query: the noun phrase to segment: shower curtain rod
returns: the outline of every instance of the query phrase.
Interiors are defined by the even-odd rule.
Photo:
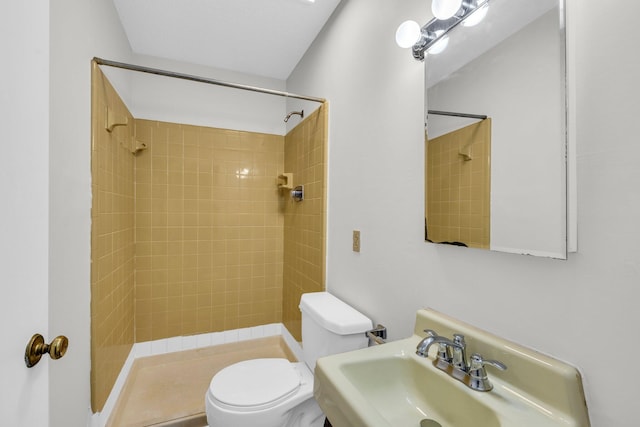
[[[484,120],[488,118],[488,116],[486,115],[469,114],[465,113],[450,112],[444,111],[432,110],[428,110],[428,114],[439,115],[458,117],[477,119]]]
[[[261,93],[322,103],[326,103],[326,99],[291,93],[275,90],[240,84],[198,76],[173,72],[159,69],[136,65],[113,61],[95,57],[93,59],[98,65],[102,65],[129,70],[169,77],[204,83]]]

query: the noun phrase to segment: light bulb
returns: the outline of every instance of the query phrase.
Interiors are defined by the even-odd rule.
[[[420,39],[421,33],[421,29],[419,24],[414,21],[409,20],[402,23],[398,28],[396,32],[396,43],[402,48],[407,48],[411,47]]]
[[[440,53],[444,51],[448,45],[449,37],[450,36],[446,35],[440,39],[435,43],[427,50],[428,54],[435,55]]]
[[[445,20],[451,18],[461,8],[463,0],[432,0],[432,12],[435,17],[440,20]]]
[[[486,17],[489,6],[488,2],[475,11],[467,18],[461,24],[466,27],[471,27],[476,25],[482,21]]]

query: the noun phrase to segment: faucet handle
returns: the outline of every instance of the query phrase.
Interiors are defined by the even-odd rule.
[[[479,353],[474,353],[470,359],[470,371],[479,371],[485,367],[483,366],[488,365],[494,367],[502,371],[507,370],[507,366],[503,363],[497,360],[487,360],[482,357]]]
[[[488,378],[485,367],[487,365],[491,366],[503,371],[507,369],[507,366],[502,362],[495,360],[485,360],[479,353],[474,353],[470,358],[470,364],[468,373],[469,377],[469,387],[478,391],[489,391],[494,387]]]
[[[424,329],[424,331],[427,335],[429,337],[436,337],[439,335],[434,330],[430,329]]]

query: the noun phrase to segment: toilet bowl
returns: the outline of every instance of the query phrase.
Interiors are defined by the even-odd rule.
[[[340,300],[325,292],[302,294],[300,305],[302,313],[302,330],[304,362],[294,362],[281,358],[269,358],[248,360],[231,365],[218,372],[212,379],[205,399],[208,427],[323,427],[324,415],[313,397],[313,370],[317,357],[367,347],[368,341],[364,333],[372,327],[371,320]]]
[[[210,427],[226,426],[245,427],[269,427],[276,426],[289,427],[300,426],[319,427],[323,426],[324,418],[321,410],[313,398],[313,375],[304,363],[293,363],[281,358],[255,359],[237,363],[222,370],[212,379],[206,398],[207,419]]]

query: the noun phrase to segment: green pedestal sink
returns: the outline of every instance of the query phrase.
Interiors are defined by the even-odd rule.
[[[423,425],[449,427],[549,427],[555,426],[588,427],[589,423],[580,376],[576,369],[568,365],[450,318],[432,310],[419,310],[416,320],[416,333],[409,338],[351,352],[326,357],[318,360],[315,370],[314,396],[334,427],[419,427]],[[414,350],[425,334],[418,333],[426,328],[433,329],[441,335],[450,336],[453,332],[462,333],[466,336],[469,349],[503,361],[510,368],[504,372],[489,372],[495,389],[488,392],[475,391],[433,366],[434,353],[428,358],[418,357]]]

